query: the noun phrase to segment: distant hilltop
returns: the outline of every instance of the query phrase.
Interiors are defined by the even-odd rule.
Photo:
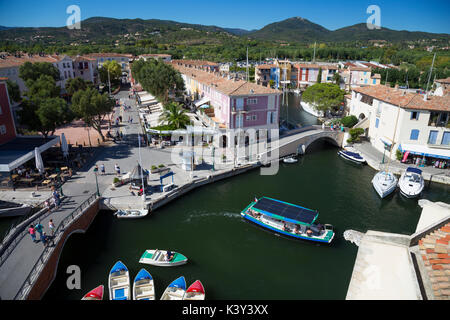
[[[254,39],[272,41],[308,43],[316,41],[323,42],[345,42],[379,40],[393,42],[427,40],[450,41],[450,35],[413,31],[399,31],[385,28],[370,30],[364,22],[332,31],[320,25],[301,17],[294,17],[282,21],[271,23],[258,30],[246,30],[238,28],[226,28],[196,24],[190,24],[167,20],[151,19],[147,20],[139,19],[119,19],[103,17],[92,17],[81,22],[81,30],[71,30],[65,27],[0,27],[0,41],[13,41],[19,43],[32,43],[38,40],[46,44],[55,44],[55,41],[64,44],[77,42],[92,43],[110,42],[114,40],[133,38],[144,39],[164,36],[168,42],[175,42],[187,39],[193,39],[229,37]]]

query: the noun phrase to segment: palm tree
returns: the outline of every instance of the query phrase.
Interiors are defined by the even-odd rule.
[[[186,126],[190,124],[190,117],[186,114],[186,110],[182,109],[180,105],[176,103],[172,102],[164,106],[163,111],[159,118],[160,123],[166,122],[167,124],[175,129],[186,128]]]

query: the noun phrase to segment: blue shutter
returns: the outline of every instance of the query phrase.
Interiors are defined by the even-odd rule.
[[[445,145],[450,145],[450,131],[447,131],[443,133],[442,143],[440,144]]]
[[[376,118],[375,127],[378,128],[379,126],[379,118]]]
[[[419,134],[419,130],[415,129],[414,129],[412,130],[411,131],[410,140],[418,140]]]

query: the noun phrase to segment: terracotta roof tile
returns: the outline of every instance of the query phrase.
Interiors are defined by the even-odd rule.
[[[427,101],[424,101],[424,96],[416,93],[404,93],[404,91],[392,88],[382,85],[373,85],[375,86],[357,87],[352,88],[352,90],[377,99],[406,109],[438,111],[450,111],[450,95],[441,96],[429,96]]]

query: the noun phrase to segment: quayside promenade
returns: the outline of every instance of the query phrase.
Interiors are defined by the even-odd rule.
[[[124,138],[113,145],[102,147],[95,152],[91,160],[68,181],[62,186],[64,197],[61,206],[57,209],[32,217],[12,234],[8,244],[3,243],[1,248],[0,271],[0,298],[4,300],[39,299],[43,296],[55,277],[58,261],[66,240],[73,233],[86,231],[100,209],[112,210],[144,207],[154,210],[198,187],[261,167],[262,163],[256,159],[244,165],[238,165],[232,160],[214,164],[214,171],[211,165],[200,165],[192,174],[182,169],[181,163],[173,163],[171,149],[139,148],[138,135],[142,134],[142,128],[138,121],[138,111],[134,100],[128,98],[128,91],[120,91],[115,98],[133,108],[125,110],[119,106],[115,110],[114,117],[122,115],[124,119],[131,117],[135,120],[131,123],[122,123],[120,128]],[[153,165],[163,164],[173,172],[173,183],[175,188],[168,192],[160,192],[159,174],[149,175],[149,184],[152,188],[152,192],[147,194],[144,201],[138,196],[136,191],[130,191],[128,184],[112,188],[112,182],[115,176],[114,168],[116,164],[120,166],[122,175],[131,172],[136,166],[140,158],[144,168],[149,168]],[[278,148],[278,158],[282,158],[306,149],[315,141],[325,139],[338,146],[342,144],[343,133],[322,128],[317,126],[302,129],[280,138]],[[51,218],[57,227],[52,246],[45,247],[41,242],[33,243],[26,230],[29,225],[40,222],[46,230]],[[106,175],[96,175],[94,171],[95,165],[105,164]],[[258,158],[265,158],[262,153]]]

